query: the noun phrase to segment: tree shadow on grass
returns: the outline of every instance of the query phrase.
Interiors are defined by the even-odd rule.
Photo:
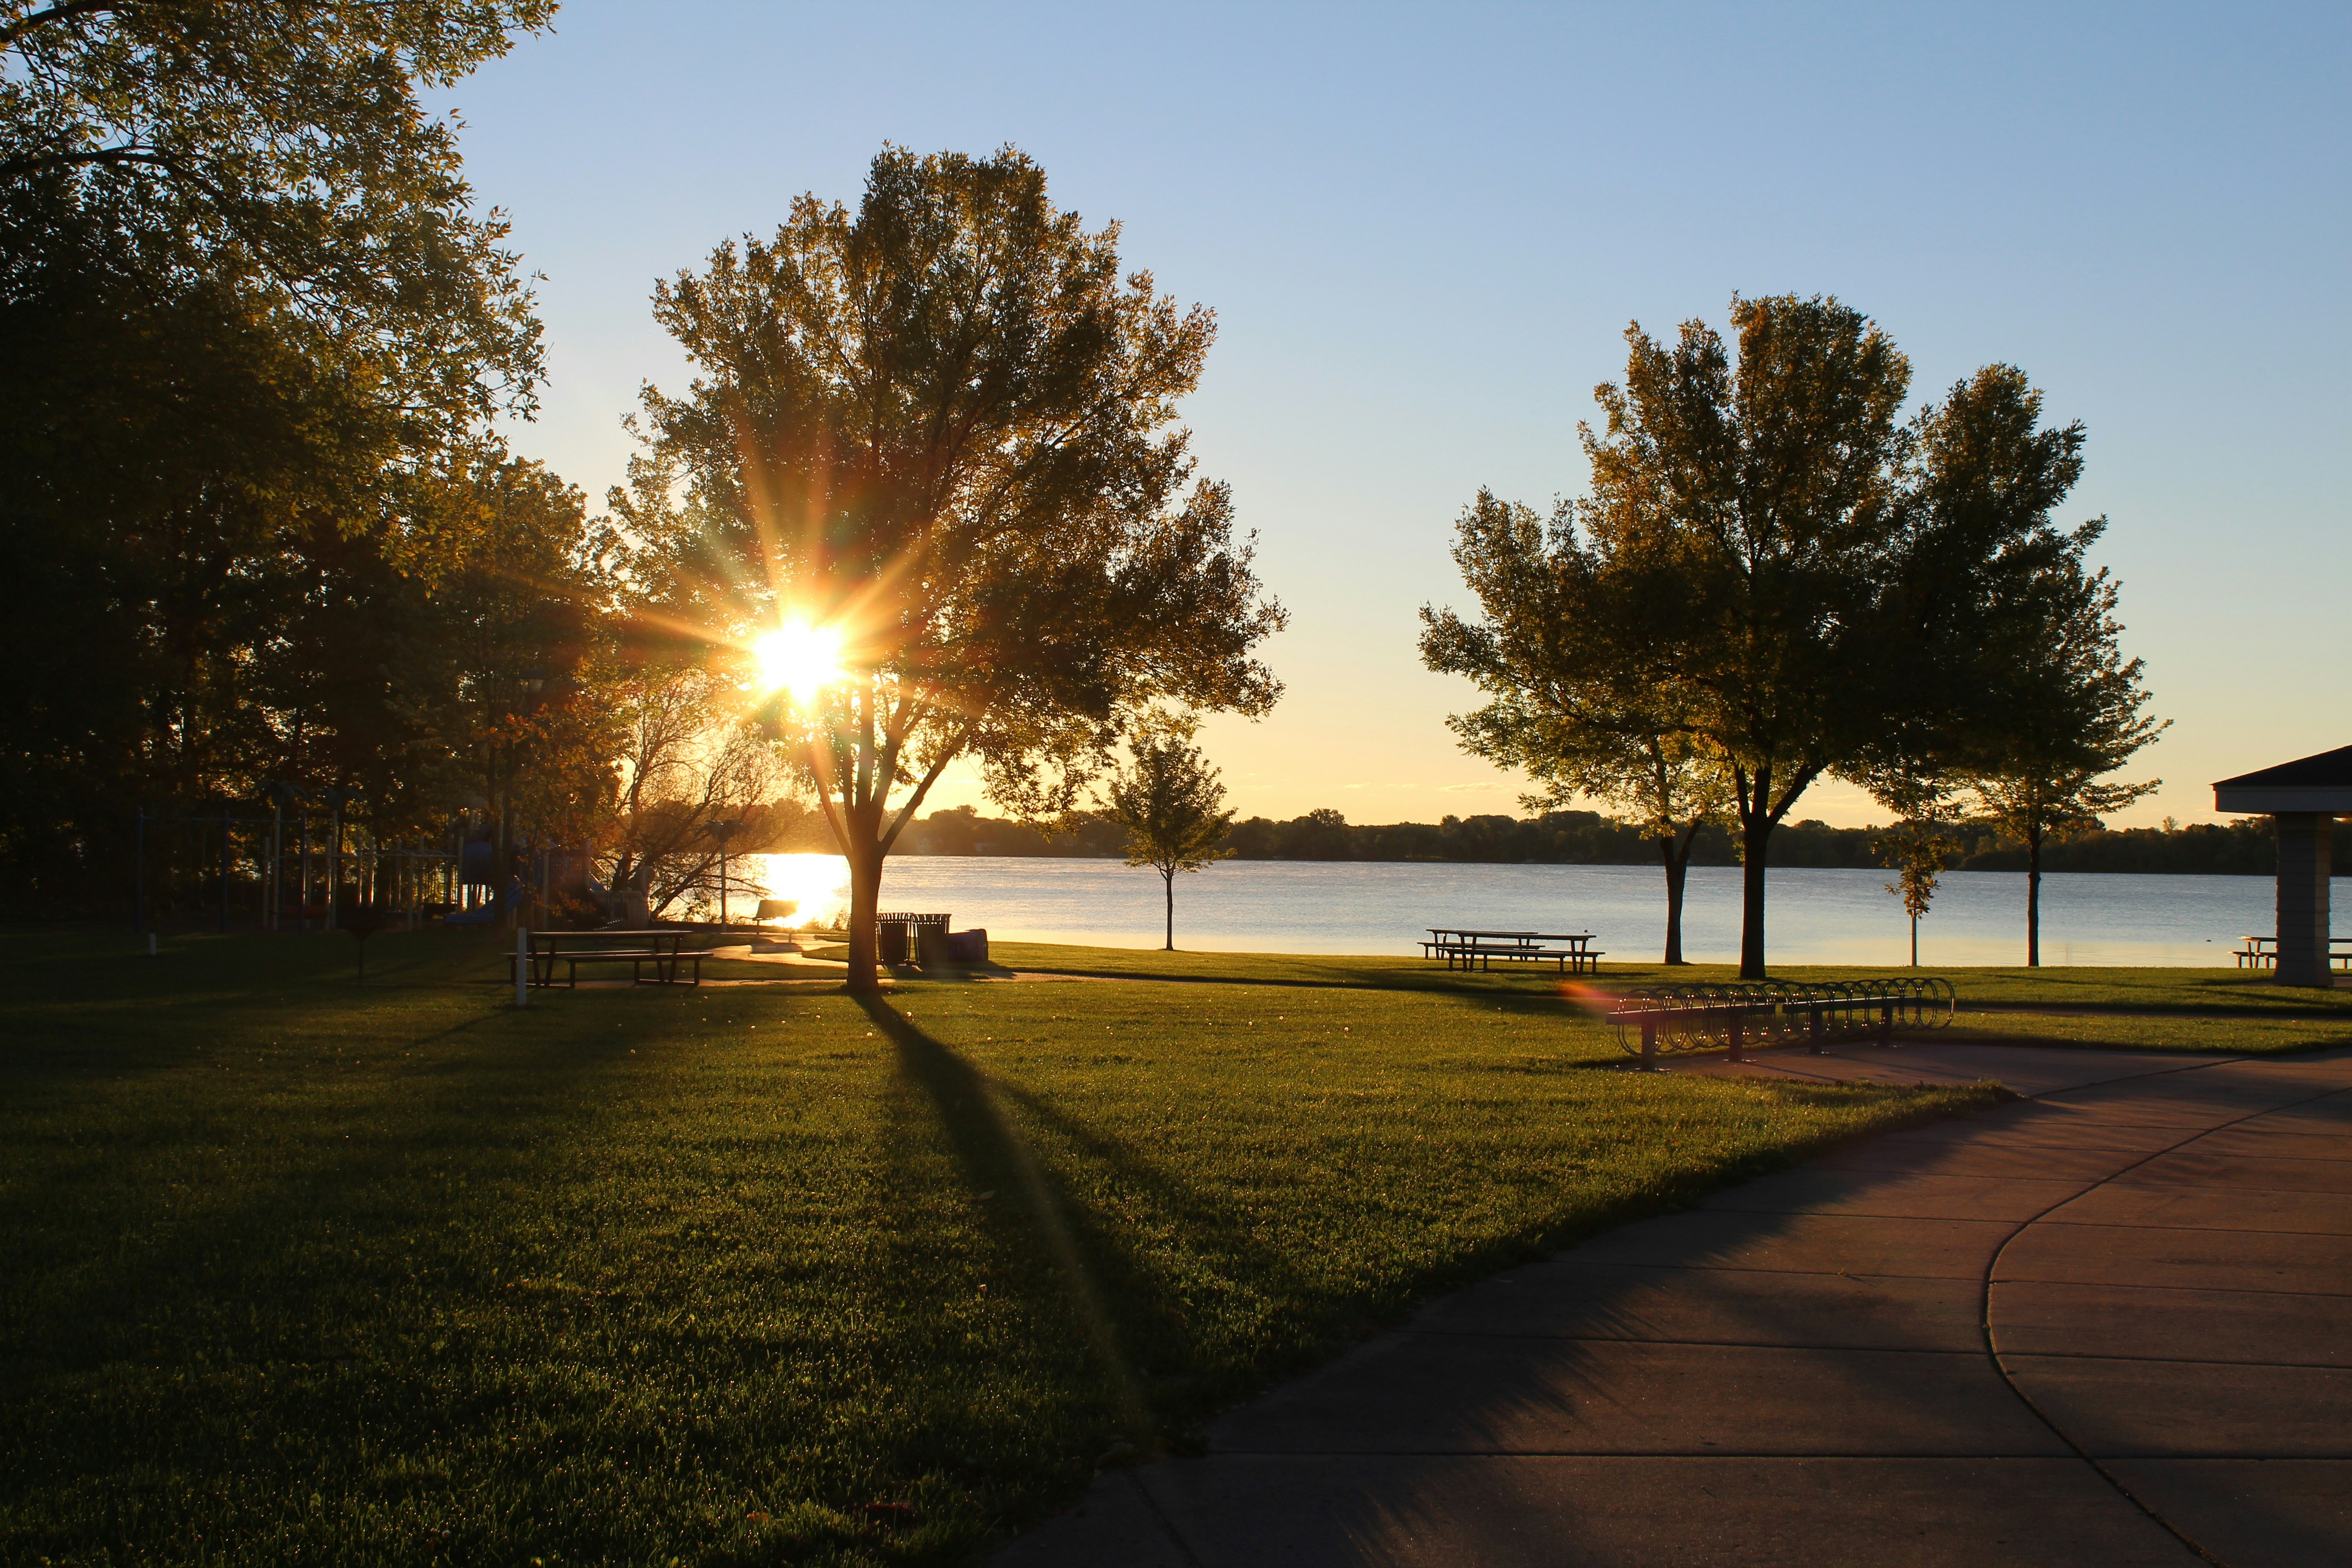
[[[1010,1193],[1014,1205],[982,1206],[984,1227],[1000,1254],[1042,1261],[1049,1267],[1062,1297],[1062,1315],[1089,1352],[1113,1419],[1124,1440],[1140,1449],[1157,1445],[1158,1436],[1139,1375],[1123,1345],[1113,1302],[1106,1293],[1099,1251],[1084,1245],[1066,1194],[1001,1110],[992,1083],[977,1068],[914,1025],[880,997],[858,996],[859,1005],[897,1053],[901,1073],[927,1108],[935,1131],[943,1134],[965,1188],[973,1196]],[[895,1129],[891,1154],[903,1187],[912,1188],[919,1178],[912,1169],[919,1130],[903,1125]]]
[[[1147,1412],[1162,1434],[1180,1430],[1223,1404],[1402,1316],[1431,1291],[1457,1285],[1611,1223],[1688,1201],[1687,1194],[1648,1195],[1600,1216],[1584,1216],[1433,1259],[1365,1294],[1320,1282],[1288,1241],[1269,1238],[1244,1201],[1194,1181],[1131,1140],[1105,1134],[1049,1097],[992,1077],[879,1001],[866,1002],[866,1012],[898,1051],[904,1077],[930,1114],[897,1131],[902,1152],[936,1131],[947,1137],[965,1191],[982,1194],[1010,1189],[1020,1200],[1013,1211],[982,1206],[996,1247],[1048,1258],[1068,1316],[1101,1361],[1106,1384],[1130,1429]],[[1137,1242],[1137,1215],[1109,1213],[1131,1208],[1147,1216],[1141,1225],[1181,1239],[1179,1250],[1162,1258]],[[1229,1289],[1252,1300],[1225,1311],[1202,1298]],[[1106,1194],[1089,1202],[1077,1192],[1097,1172]],[[1213,1309],[1219,1316],[1204,1325],[1192,1315]],[[902,1184],[921,1190],[910,1165]],[[1024,1125],[1045,1142],[1042,1148],[1023,1132]],[[1491,1010],[1497,998],[1474,999]]]

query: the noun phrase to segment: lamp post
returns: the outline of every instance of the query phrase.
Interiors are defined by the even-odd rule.
[[[492,874],[497,879],[493,890],[501,925],[518,930],[520,920],[519,900],[509,898],[509,889],[520,887],[513,865],[519,852],[519,823],[514,796],[515,780],[520,769],[520,738],[511,721],[535,712],[545,683],[545,671],[527,667],[516,673],[516,699],[507,710],[509,721],[502,774],[496,764],[496,748],[493,760],[494,804],[499,813],[496,835],[497,860]],[[502,790],[495,786],[502,780]]]
[[[710,823],[707,830],[719,843],[720,850],[719,889],[720,894],[720,925],[728,925],[728,847],[730,839],[747,826],[740,819],[730,819]]]
[[[331,808],[327,888],[328,925],[331,930],[342,900],[343,818],[345,806],[357,793],[349,787],[334,786],[319,792],[321,801]]]
[[[303,797],[300,786],[289,781],[269,781],[267,789],[273,813],[270,856],[271,868],[268,888],[268,928],[274,933],[282,932],[283,813],[288,803],[299,803]]]

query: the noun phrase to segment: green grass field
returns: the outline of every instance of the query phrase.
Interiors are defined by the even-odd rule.
[[[347,938],[175,938],[152,960],[121,935],[16,932],[0,973],[0,1560],[10,1563],[928,1563],[953,1562],[1075,1496],[1098,1464],[1181,1444],[1202,1416],[1399,1316],[1419,1297],[1861,1133],[1983,1102],[1992,1091],[1799,1087],[1594,1070],[1617,1054],[1591,1017],[1527,975],[1433,984],[1425,968],[1381,961],[1204,960],[1199,984],[908,982],[866,1005],[829,984],[554,993],[513,1010],[490,940],[449,932],[377,936],[361,988]],[[1168,967],[1165,957],[1061,950],[1064,968]],[[773,966],[720,963],[712,972],[774,979]]]
[[[2324,991],[2277,986],[2261,972],[2238,969],[1921,969],[1952,982],[1963,1008],[1938,1039],[2041,1043],[2086,1047],[2269,1055],[2352,1042],[2352,988]],[[1419,958],[1197,953],[998,943],[993,953],[1005,965],[1025,971],[1282,985],[1481,994],[1529,1005],[1562,994],[1562,979],[1548,967],[1462,973]],[[1609,994],[1641,985],[1718,984],[1737,979],[1734,966],[1619,963],[1612,961],[1603,975],[1576,983],[1591,1006],[1605,1006]],[[1916,972],[1820,966],[1776,966],[1774,975],[1794,981],[1853,980]],[[1583,1009],[1560,1005],[1568,1034],[1598,1059],[1613,1054],[1603,1030],[1588,1026]]]

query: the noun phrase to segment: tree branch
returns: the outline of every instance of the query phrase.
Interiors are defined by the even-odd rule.
[[[837,809],[832,797],[838,780],[838,771],[826,763],[832,748],[829,742],[812,738],[808,745],[820,807],[845,856],[849,853],[851,847],[847,821],[847,796],[844,791],[844,804]]]
[[[120,0],[59,0],[47,9],[31,14],[5,27],[0,27],[0,49],[15,48],[23,37],[40,28],[80,16],[96,13],[116,13],[127,8]]]
[[[130,145],[76,152],[56,152],[17,159],[0,164],[0,175],[12,175],[46,167],[61,165],[140,163],[158,167],[180,178],[192,179],[171,157],[152,150]]]
[[[883,852],[887,854],[920,805],[947,765],[959,755],[969,742],[972,727],[968,724],[953,744],[943,752],[901,808],[880,841]]]
[[[1806,765],[1798,767],[1790,777],[1778,802],[1771,808],[1768,821],[1776,826],[1804,791],[1819,775],[1822,771],[1818,766]]]

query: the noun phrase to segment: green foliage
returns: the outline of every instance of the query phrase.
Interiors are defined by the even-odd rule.
[[[840,633],[848,676],[806,704],[777,698],[771,715],[806,784],[820,795],[850,862],[860,984],[871,982],[869,924],[883,860],[940,774],[959,756],[974,760],[992,797],[1034,818],[1067,811],[1118,733],[1156,701],[1262,713],[1280,688],[1249,651],[1284,619],[1259,590],[1224,486],[1197,481],[1174,404],[1195,386],[1214,326],[1206,310],[1180,312],[1143,272],[1122,278],[1115,226],[1092,234],[1048,200],[1044,172],[1020,153],[919,157],[894,147],[876,157],[858,212],[803,196],[772,241],[721,245],[703,273],[684,272],[657,289],[656,313],[701,373],[686,396],[646,392],[647,447],[612,504],[637,542],[627,558],[648,615],[717,649],[792,617]]]
[[[1490,700],[1486,707],[1448,719],[1465,751],[1526,773],[1545,788],[1521,799],[1530,811],[1591,798],[1620,808],[1656,843],[1667,880],[1666,963],[1682,962],[1681,919],[1685,871],[1701,828],[1731,817],[1732,779],[1717,748],[1692,729],[1697,715],[1680,684],[1622,657],[1641,634],[1625,623],[1628,557],[1590,547],[1578,536],[1573,503],[1559,502],[1548,526],[1525,506],[1507,505],[1485,490],[1458,521],[1454,556],[1480,607],[1478,623],[1425,604],[1421,651],[1429,668],[1469,677]]]
[[[1191,742],[1194,724],[1185,721],[1147,727],[1131,741],[1132,765],[1113,773],[1108,782],[1105,815],[1128,831],[1127,865],[1153,867],[1163,878],[1167,913],[1166,945],[1172,950],[1172,887],[1178,873],[1196,871],[1234,852],[1221,847],[1235,816],[1223,805],[1226,795],[1220,776]]]
[[[1119,1442],[1150,1453],[1219,1408],[1403,1315],[1419,1298],[1861,1133],[1986,1103],[1985,1089],[1771,1085],[1585,1070],[1577,1062],[1615,1050],[1556,995],[1108,984],[902,984],[887,1003],[794,987],[586,992],[501,1005],[494,944],[448,932],[376,936],[362,990],[345,938],[182,941],[151,962],[121,942],[40,935],[11,941],[0,997],[0,1557],[11,1562],[246,1560],[950,1563],[1076,1496]]]
[[[484,424],[497,411],[528,411],[540,364],[536,326],[497,216],[475,216],[456,156],[453,125],[422,114],[417,87],[444,85],[545,19],[549,5],[341,0],[236,5],[0,4],[0,563],[18,590],[19,609],[0,638],[26,700],[0,711],[0,879],[54,910],[127,900],[131,812],[254,800],[270,780],[362,792],[362,814],[383,834],[404,833],[483,792],[491,746],[513,763],[521,737],[549,768],[535,786],[551,820],[593,813],[607,781],[599,767],[558,778],[555,763],[593,750],[597,717],[569,677],[590,654],[602,608],[581,497],[534,465],[509,460]],[[512,699],[526,667],[554,677],[551,697],[525,715]]]
[[[1668,345],[1631,326],[1625,383],[1597,388],[1606,429],[1580,426],[1592,473],[1591,500],[1558,508],[1547,531],[1531,513],[1484,495],[1462,520],[1456,555],[1486,617],[1479,624],[1425,609],[1424,657],[1434,668],[1471,675],[1496,700],[1455,723],[1467,746],[1553,784],[1549,803],[1585,793],[1659,822],[1705,820],[1727,787],[1746,866],[1741,971],[1764,974],[1765,876],[1771,836],[1813,781],[1832,772],[1869,787],[1902,816],[1916,815],[1973,777],[2008,770],[2019,711],[2036,706],[2050,734],[2076,744],[2104,723],[2137,724],[2137,668],[2114,654],[2113,587],[2081,566],[2101,524],[2063,532],[2049,518],[2081,473],[2082,427],[2041,428],[2041,398],[2012,366],[1989,366],[1901,426],[1910,366],[1883,331],[1834,299],[1733,300],[1737,359],[1715,330],[1695,320]]]
[[[1917,921],[1927,914],[1941,872],[1958,861],[1965,845],[1933,820],[1906,819],[1873,840],[1872,850],[1898,873],[1896,881],[1885,884],[1886,890],[1901,900],[1910,923],[1912,967],[1918,967]]]
[[[154,279],[194,275],[232,289],[260,312],[300,323],[300,353],[319,363],[341,362],[404,408],[468,424],[499,406],[527,410],[540,370],[539,331],[499,214],[475,217],[455,144],[455,122],[426,117],[415,98],[417,86],[445,87],[509,47],[514,33],[545,26],[552,0],[278,0],[266,6],[181,0],[118,4],[4,0],[0,21],[0,189],[17,200],[35,191],[102,221],[140,275]]]
[[[1688,709],[1685,725],[1719,753],[1753,851],[1812,780],[1876,737],[1884,716],[1870,700],[1885,623],[1880,602],[1898,565],[1897,415],[1909,385],[1909,363],[1874,324],[1832,299],[1733,300],[1738,363],[1716,331],[1694,320],[1670,348],[1631,327],[1625,384],[1597,387],[1606,430],[1580,426],[1592,473],[1592,498],[1584,513],[1596,547],[1615,569],[1629,640],[1616,653],[1631,684],[1643,677],[1670,684]]]
[[[2027,964],[2039,965],[2039,883],[2047,846],[2098,830],[2102,816],[2124,809],[2154,791],[2162,781],[2103,782],[2168,726],[2146,715],[2141,660],[2124,658],[2118,647],[2117,587],[2105,571],[2087,573],[2079,560],[2080,549],[2098,535],[2096,523],[2078,531],[2076,553],[2037,577],[2013,621],[2021,625],[1997,646],[2007,656],[2006,721],[1968,754],[1955,773],[1969,788],[1979,809],[2027,847]]]

